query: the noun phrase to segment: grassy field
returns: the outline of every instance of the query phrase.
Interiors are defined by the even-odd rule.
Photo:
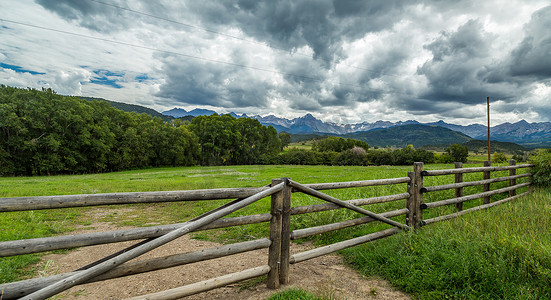
[[[349,263],[368,276],[381,275],[403,290],[422,299],[464,298],[469,299],[482,298],[491,299],[504,297],[514,299],[536,298],[551,295],[542,284],[551,281],[551,241],[549,237],[549,190],[542,190],[530,197],[486,211],[426,227],[414,234],[403,234],[341,252]],[[0,178],[0,197],[119,192],[198,189],[228,187],[257,187],[267,185],[273,178],[290,177],[300,183],[313,183],[403,177],[412,170],[411,166],[359,167],[305,166],[232,166],[219,167],[162,168],[90,175]],[[226,201],[209,201],[192,203],[163,203],[127,206],[63,209],[59,210],[4,213],[0,219],[0,241],[56,235],[72,230],[75,226],[103,222],[135,226],[181,222],[216,207]],[[268,233],[266,223],[222,230],[195,233],[195,237],[226,242],[264,236]],[[34,272],[32,265],[40,257],[34,254],[0,259],[0,282],[14,281]],[[359,216],[346,209],[315,214],[293,216],[293,229],[315,226]],[[327,192],[343,200],[401,193],[406,191],[405,183],[400,185],[352,189]],[[314,244],[328,244],[388,228],[385,224],[374,223],[319,236],[313,238]],[[269,199],[265,199],[233,215],[240,215],[269,212]],[[367,207],[372,211],[381,212],[405,207],[405,200]],[[321,201],[305,195],[293,194],[293,206],[322,203]],[[453,176],[427,177],[424,185],[437,185],[453,182]],[[453,191],[425,194],[425,202],[453,197]],[[424,218],[451,213],[452,207],[424,211]],[[465,181],[482,179],[482,174],[465,174]],[[452,168],[452,165],[427,165],[426,169]],[[465,194],[477,192],[481,188],[465,188]],[[465,203],[465,208],[480,204],[480,200]],[[498,172],[492,176],[506,176],[506,172]],[[497,189],[506,183],[491,185]],[[106,213],[86,213],[100,210]],[[504,198],[496,195],[492,200]],[[404,222],[403,216],[396,221]]]

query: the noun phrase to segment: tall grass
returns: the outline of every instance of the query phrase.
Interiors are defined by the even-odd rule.
[[[551,223],[550,189],[538,191],[517,201],[484,211],[473,213],[459,218],[425,227],[416,232],[399,234],[392,237],[343,251],[346,261],[366,275],[380,275],[405,292],[422,299],[551,299],[551,235],[549,231]]]

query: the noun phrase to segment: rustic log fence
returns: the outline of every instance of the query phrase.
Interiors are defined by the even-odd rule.
[[[253,268],[173,289],[133,298],[138,299],[176,299],[267,274],[267,286],[274,289],[289,282],[289,266],[310,259],[392,235],[404,230],[415,229],[425,225],[457,217],[464,214],[498,205],[526,195],[529,191],[518,194],[516,190],[530,186],[530,182],[517,183],[517,179],[531,177],[530,173],[517,174],[516,170],[532,166],[528,164],[517,165],[513,159],[508,166],[493,167],[487,162],[484,167],[466,168],[457,162],[454,169],[438,170],[424,170],[424,163],[415,163],[413,172],[408,172],[407,177],[334,183],[302,184],[288,178],[274,179],[270,185],[258,188],[238,188],[180,191],[31,197],[0,198],[0,212],[4,212],[120,204],[236,199],[216,209],[183,223],[122,230],[0,242],[0,257],[4,257],[71,248],[136,240],[142,240],[130,247],[72,272],[0,285],[0,299],[44,299],[76,285],[100,281],[173,267],[260,249],[269,249],[266,265]],[[130,260],[190,232],[258,223],[269,223],[269,237],[191,252],[134,262]],[[290,241],[368,223],[378,221],[394,226],[388,229],[291,255],[290,250]],[[291,216],[333,210],[342,208],[349,209],[365,216],[349,220],[307,228],[291,230]],[[353,188],[380,186],[407,184],[407,190],[403,193],[343,201],[320,191]],[[270,213],[224,218],[223,217],[268,196],[272,197]],[[406,200],[405,208],[376,214],[359,206],[364,206],[400,200]],[[292,207],[292,193],[303,193],[328,202],[321,204]],[[454,213],[423,220],[423,210],[454,204]],[[451,189],[455,191],[454,198],[423,203],[423,194]],[[424,186],[423,177],[454,175],[455,183],[435,186]],[[464,182],[463,173],[483,172],[483,180]],[[464,187],[482,186],[482,192],[464,196]],[[463,210],[463,203],[477,199],[483,199],[482,204]],[[491,172],[509,171],[509,176],[491,178]],[[508,186],[491,190],[491,183],[508,182]],[[505,198],[492,202],[490,196],[507,193]],[[395,220],[400,216],[405,216],[404,224]]]

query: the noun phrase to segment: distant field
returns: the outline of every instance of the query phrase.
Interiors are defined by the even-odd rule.
[[[402,177],[412,170],[412,166],[345,167],[337,166],[227,166],[223,167],[197,167],[159,168],[100,174],[41,177],[14,177],[0,178],[0,197],[6,197],[121,192],[199,189],[227,187],[259,187],[270,183],[273,178],[290,177],[297,182],[306,183],[333,182]],[[203,202],[144,204],[109,207],[81,208],[10,213],[3,213],[0,219],[0,240],[23,239],[61,234],[72,230],[78,225],[88,225],[97,222],[109,222],[123,226],[142,226],[152,222],[164,224],[184,221],[216,207],[227,201],[209,201]],[[406,292],[418,295],[426,295],[432,286],[413,287],[402,284],[412,278],[400,279],[399,273],[404,273],[391,268],[405,263],[396,261],[385,270],[371,266],[367,268],[364,259],[381,260],[398,259],[411,237],[409,235],[372,244],[376,246],[357,247],[343,252],[346,260],[367,275],[383,275]],[[551,274],[545,262],[551,262],[551,254],[525,246],[542,234],[537,228],[538,222],[524,222],[522,231],[536,233],[533,237],[527,236],[517,240],[516,233],[494,232],[504,220],[521,219],[530,215],[524,209],[521,216],[514,216],[516,202],[505,207],[513,212],[499,214],[493,217],[480,218],[484,225],[468,219],[473,226],[489,226],[493,232],[483,242],[494,243],[494,237],[503,237],[503,246],[520,240],[520,244],[510,244],[529,254],[537,250],[535,263]],[[194,233],[195,238],[223,241],[244,240],[253,236],[267,236],[268,230],[266,224],[256,224],[231,229]],[[35,271],[31,265],[38,260],[38,254],[0,259],[0,282],[14,281]],[[293,217],[293,229],[315,226],[358,216],[345,209],[317,214],[308,214]],[[327,192],[343,200],[402,193],[407,189],[404,183],[399,185],[341,190]],[[327,244],[387,228],[385,224],[373,223],[312,238],[315,244]],[[238,215],[269,212],[269,199],[264,199],[253,205],[233,214]],[[386,211],[405,207],[405,200],[368,206],[373,212]],[[293,206],[319,203],[323,201],[299,194],[293,194]],[[425,185],[437,185],[453,182],[453,176],[426,177]],[[426,194],[425,203],[445,198],[451,198],[453,191]],[[423,214],[425,218],[452,212],[453,207],[430,210]],[[445,236],[451,225],[434,225],[440,233],[433,233],[436,229],[422,230],[438,236]],[[481,291],[465,294],[449,290],[462,298],[479,298]],[[425,169],[437,169],[452,168],[452,165],[434,164],[426,165]],[[539,211],[544,211],[548,204],[542,204],[546,196],[541,195],[537,203],[531,206],[543,205]],[[482,179],[480,174],[465,174],[465,180]],[[472,235],[466,235],[459,243],[471,243]],[[551,251],[551,243],[546,240],[540,246]],[[439,270],[426,275],[436,280]],[[465,188],[465,194],[476,192],[477,188]],[[499,258],[517,253],[500,253]],[[456,225],[453,230],[458,230],[466,225]],[[394,218],[399,222],[404,222],[403,217]],[[427,255],[436,249],[425,249]],[[465,209],[475,204],[466,202]],[[374,253],[373,247],[384,250]],[[537,283],[529,282],[528,286],[538,285]],[[503,172],[492,176],[505,176]],[[103,213],[88,214],[98,210]],[[469,227],[465,227],[467,231],[474,231]],[[544,220],[546,216],[536,215]],[[131,208],[115,210],[111,208]],[[535,277],[544,276],[539,273]]]
[[[312,148],[312,141],[304,141],[306,142],[302,142],[292,143],[288,145],[288,146],[284,148],[284,151],[287,151],[292,149],[311,150]]]

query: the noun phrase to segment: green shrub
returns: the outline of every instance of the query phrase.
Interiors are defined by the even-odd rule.
[[[354,147],[354,148],[344,151],[337,155],[333,161],[333,165],[347,165],[351,166],[352,165],[362,166],[368,164],[368,159],[364,148]]]
[[[507,157],[502,153],[494,152],[493,159],[491,160],[495,163],[502,163],[507,161]]]
[[[367,157],[370,164],[375,165],[392,165],[393,163],[393,159],[392,152],[389,150],[372,150],[367,153]]]
[[[446,164],[455,162],[454,161],[454,160],[450,154],[446,153],[441,153],[443,154],[439,154],[435,155],[435,160],[439,163],[444,163]]]
[[[467,146],[458,144],[452,144],[451,146],[446,149],[447,154],[452,158],[453,162],[463,162],[463,163],[467,162],[468,153],[468,149]]]
[[[539,186],[551,186],[551,149],[541,149],[532,157],[531,162],[534,165],[531,172],[533,175],[532,181],[534,185]]]

